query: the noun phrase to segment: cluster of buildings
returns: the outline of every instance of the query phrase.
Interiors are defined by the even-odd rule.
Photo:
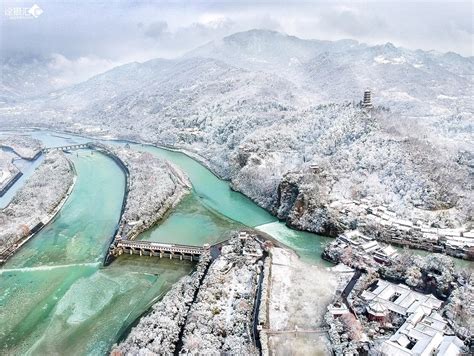
[[[374,262],[387,265],[398,256],[397,250],[389,245],[383,245],[376,241],[374,238],[364,235],[357,230],[349,230],[339,236],[331,244],[326,247],[323,257],[335,263],[340,262],[340,257],[332,257],[331,255],[334,251],[340,256],[344,253],[346,249],[350,249],[352,260],[348,265],[364,269],[364,266],[373,266]]]
[[[436,228],[429,226],[423,221],[419,220],[414,222],[409,220],[398,217],[396,213],[383,206],[376,206],[368,199],[364,198],[359,201],[348,200],[331,202],[331,208],[338,210],[340,214],[348,216],[356,215],[359,219],[358,226],[362,231],[368,231],[373,230],[374,225],[379,226],[384,233],[378,235],[377,239],[398,245],[427,250],[434,252],[443,252],[456,257],[470,260],[474,258],[474,231],[463,228],[454,229],[440,228]]]
[[[375,350],[378,354],[386,356],[403,356],[415,355],[419,356],[440,355],[460,355],[467,351],[464,342],[455,335],[448,322],[440,313],[442,301],[430,294],[423,294],[412,290],[405,285],[392,283],[379,279],[361,292],[355,292],[356,288],[344,301],[339,301],[329,306],[326,319],[332,329],[342,334],[347,333],[346,328],[334,327],[339,324],[337,320],[346,314],[353,313],[353,323],[358,325],[354,329],[360,329],[361,333],[357,340],[346,341],[345,345],[333,345],[340,354],[349,355],[358,353],[362,350]],[[341,340],[333,337],[332,339]]]
[[[358,251],[362,254],[362,258],[367,260],[369,257],[374,259],[378,262],[383,264],[387,264],[393,259],[397,256],[397,252],[392,246],[388,245],[385,246],[378,243],[374,238],[363,235],[359,231],[355,230],[350,230],[341,235],[337,238],[336,242],[340,244],[342,248],[350,247]]]
[[[454,335],[447,322],[439,313],[442,301],[430,294],[428,295],[417,292],[402,284],[394,284],[383,280],[379,280],[361,293],[360,297],[366,304],[366,310],[367,320],[379,323],[381,327],[391,323],[393,316],[404,319],[403,323],[394,334],[380,344],[378,348],[381,353],[388,356],[403,355],[457,355],[461,353],[464,345],[462,341]]]

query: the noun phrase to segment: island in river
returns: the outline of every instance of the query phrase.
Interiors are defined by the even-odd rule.
[[[191,273],[194,267],[190,262],[131,256],[122,256],[105,269],[99,267],[119,221],[125,182],[125,178],[116,164],[105,156],[82,149],[70,155],[78,172],[78,180],[71,196],[56,220],[27,244],[1,270],[0,285],[9,293],[2,297],[2,309],[0,319],[6,321],[0,330],[0,339],[8,352],[57,352],[65,350],[72,353],[104,354],[124,335],[135,320],[150,308],[180,278]],[[256,206],[241,194],[231,191],[227,183],[220,180],[199,163],[180,153],[147,146],[130,144],[132,149],[168,159],[186,172],[194,188],[162,222],[136,238],[167,242],[175,242],[199,245],[223,240],[223,233],[247,226],[267,232],[295,250],[302,256],[302,262],[320,266],[315,276],[325,269],[320,257],[321,248],[326,240],[316,235],[290,230],[262,209]],[[72,136],[58,137],[53,133],[34,132],[30,134],[49,142],[81,140]],[[26,292],[28,283],[35,283],[33,290],[41,289],[41,293],[33,298]],[[290,327],[301,325],[290,320],[279,324],[283,332],[287,322]],[[314,284],[317,291],[327,284],[317,278]],[[278,337],[270,335],[268,344],[278,344]],[[11,313],[21,300],[22,313]],[[313,301],[302,294],[302,300]],[[121,147],[125,143],[110,143]],[[285,345],[280,343],[280,350],[285,350]],[[281,290],[294,287],[290,284]],[[277,321],[284,317],[276,315]],[[111,214],[104,218],[103,213]]]
[[[25,184],[15,195],[8,205],[0,210],[0,264],[2,264],[35,234],[51,221],[61,209],[73,188],[75,180],[75,172],[71,161],[61,152],[50,152],[46,157]],[[0,144],[24,158],[33,160],[43,153],[37,140],[25,138],[17,139],[11,137],[1,140]],[[4,167],[0,167],[2,172]]]
[[[105,354],[116,341],[125,333],[135,320],[149,309],[180,278],[190,273],[194,267],[190,262],[165,259],[138,258],[134,256],[122,256],[105,269],[100,266],[119,221],[126,179],[117,164],[106,156],[84,149],[66,155],[73,163],[77,173],[77,180],[71,195],[55,219],[17,252],[0,270],[0,287],[2,291],[0,315],[0,343],[4,352],[15,353],[42,353]],[[223,233],[239,229],[245,225],[275,231],[271,234],[294,248],[311,264],[326,265],[320,258],[323,240],[314,235],[290,230],[241,194],[231,191],[227,182],[220,180],[202,165],[184,154],[148,146],[130,144],[132,149],[166,159],[187,173],[193,187],[191,191],[162,222],[136,238],[200,245],[221,241]],[[27,135],[37,138],[47,147],[89,142],[87,138],[42,131],[30,131]],[[125,143],[108,141],[113,146],[124,146]]]

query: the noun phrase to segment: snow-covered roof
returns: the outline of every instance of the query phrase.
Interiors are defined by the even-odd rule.
[[[450,356],[452,356],[459,355],[464,344],[463,343],[458,337],[454,336],[444,336],[444,337],[438,349],[437,355]]]
[[[388,311],[388,309],[381,303],[377,301],[372,301],[369,305],[367,311],[371,314],[377,316],[386,316]]]
[[[391,246],[389,245],[382,249],[382,250],[385,255],[389,257],[395,254],[396,254],[396,249],[395,249]]]
[[[379,246],[377,242],[375,241],[370,241],[366,243],[364,243],[361,247],[367,252],[369,252],[379,248]]]
[[[362,298],[368,301],[377,300],[390,310],[399,314],[404,315],[408,313],[413,313],[421,305],[429,311],[440,308],[442,302],[432,295],[426,295],[412,290],[407,286],[400,284],[394,284],[380,279],[377,283],[377,287],[372,291],[366,290],[361,294]]]
[[[424,311],[420,306],[405,322],[389,340],[384,342],[381,347],[382,353],[386,355],[431,355],[439,346],[443,340],[443,332],[445,323],[441,325],[436,324],[441,321],[435,316],[425,316]],[[437,329],[442,326],[441,330]],[[431,324],[432,320],[435,323]]]

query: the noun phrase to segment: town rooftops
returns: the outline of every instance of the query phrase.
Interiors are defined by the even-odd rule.
[[[454,352],[459,343],[451,337],[443,336],[446,325],[445,321],[437,312],[433,312],[429,315],[424,315],[424,310],[418,311],[411,315],[405,322],[389,340],[384,342],[381,346],[382,355],[432,355],[437,350],[437,355],[447,355],[439,350],[442,344],[444,349],[452,348]],[[462,341],[460,347],[462,346]]]
[[[380,248],[379,244],[374,240],[365,243],[361,246],[364,251],[369,252],[373,251]]]
[[[427,295],[413,291],[408,287],[404,285],[390,283],[379,279],[377,282],[376,288],[371,291],[367,290],[363,291],[361,297],[367,301],[377,301],[383,304],[385,307],[394,312],[401,315],[407,315],[408,311],[413,312],[413,308],[416,308],[421,305],[429,309],[439,309],[442,302],[432,295]]]
[[[369,241],[372,241],[373,239],[366,236],[362,234],[357,230],[349,230],[347,231],[346,231],[342,234],[339,237],[340,240],[350,245],[354,246],[358,246],[365,243]]]
[[[385,247],[378,250],[374,252],[374,256],[382,259],[387,260],[396,256],[398,254],[397,253],[396,249],[389,245]]]
[[[474,231],[467,231],[469,232],[465,232],[463,233],[463,237],[468,238],[474,239]]]
[[[349,310],[347,307],[344,303],[337,303],[333,304],[330,304],[327,308],[330,313],[334,316],[338,316],[343,314],[347,314],[351,312]]]
[[[378,280],[375,286],[363,291],[361,297],[368,302],[367,311],[370,315],[384,316],[384,312],[389,311],[406,316],[405,322],[390,339],[383,342],[380,346],[381,354],[387,356],[410,355],[424,356],[435,355],[457,355],[464,345],[457,337],[443,335],[449,328],[447,322],[437,311],[441,306],[442,302],[433,296],[413,291],[408,286],[391,283],[383,280]]]

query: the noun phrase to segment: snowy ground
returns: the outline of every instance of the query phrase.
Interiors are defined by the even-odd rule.
[[[269,348],[275,355],[304,355],[309,354],[324,355],[329,353],[327,337],[323,334],[311,333],[288,333],[271,335],[271,331],[289,331],[297,329],[304,330],[314,330],[323,325],[323,319],[327,306],[331,301],[335,292],[337,283],[336,275],[323,268],[309,265],[301,261],[296,254],[286,249],[280,248],[272,248],[272,259],[270,288],[269,319],[270,325]]]
[[[235,236],[223,247],[221,256],[211,265],[188,316],[184,331],[183,344],[184,349],[203,354],[218,354],[255,355],[259,353],[253,344],[251,338],[253,305],[255,299],[257,279],[257,258],[252,255],[263,255],[260,245],[252,239],[241,241]]]

